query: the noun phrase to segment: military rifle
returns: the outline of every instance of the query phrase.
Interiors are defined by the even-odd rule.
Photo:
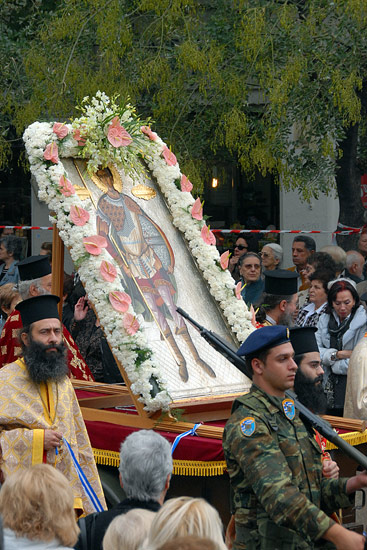
[[[284,394],[292,399],[302,418],[323,436],[360,465],[365,470],[367,470],[367,458],[364,454],[342,439],[331,426],[330,424],[312,412],[298,400],[294,392],[287,390]],[[189,316],[185,311],[178,307],[177,312],[190,322],[200,333],[201,336],[215,349],[234,365],[251,380],[251,376],[247,368],[246,363],[241,357],[237,355],[235,350],[218,335],[202,326]]]

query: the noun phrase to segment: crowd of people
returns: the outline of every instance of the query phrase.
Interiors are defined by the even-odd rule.
[[[78,550],[188,550],[226,550],[223,525],[217,510],[204,499],[183,496],[164,500],[170,484],[173,467],[171,446],[165,438],[152,430],[140,430],[129,435],[121,445],[119,474],[126,498],[111,509],[85,516],[76,521],[75,508],[75,494],[67,478],[55,468],[48,464],[39,464],[19,469],[6,477],[0,491],[0,550],[65,550],[71,548]]]
[[[257,326],[281,325],[317,328],[316,337],[321,356],[321,360],[324,371],[323,383],[328,405],[327,412],[339,416],[343,416],[349,364],[352,353],[367,331],[367,282],[365,278],[367,261],[367,233],[362,233],[359,238],[357,250],[344,251],[341,247],[334,245],[326,246],[317,252],[315,240],[309,236],[297,235],[292,242],[292,254],[293,266],[282,266],[283,250],[278,244],[273,243],[265,244],[259,252],[250,251],[249,238],[246,234],[238,234],[229,264],[234,278],[238,270],[238,280],[242,285],[241,294],[248,307],[253,306],[256,312]]]
[[[366,274],[367,236],[362,233],[358,250],[346,252],[338,246],[328,246],[317,252],[313,238],[297,235],[292,246],[293,265],[284,270],[282,247],[269,241],[260,251],[250,250],[249,237],[239,234],[228,266],[236,281],[241,281],[241,297],[256,312],[255,329],[237,351],[253,384],[249,393],[235,400],[223,433],[223,448],[231,485],[231,518],[225,533],[221,519],[216,509],[204,499],[185,496],[166,499],[173,471],[172,448],[166,439],[153,430],[135,430],[125,439],[120,450],[119,480],[126,498],[107,511],[102,489],[82,415],[69,377],[106,382],[120,382],[122,378],[84,289],[76,277],[65,277],[62,320],[58,311],[59,298],[51,294],[52,257],[50,247],[45,247],[43,254],[23,259],[17,237],[11,235],[0,238],[0,258],[3,262],[0,283],[0,308],[4,315],[0,345],[0,381],[2,388],[0,403],[1,486],[0,493],[0,542],[6,550],[58,549],[95,550],[242,550],[337,548],[358,550],[364,548],[365,537],[342,527],[335,515],[340,509],[352,506],[356,492],[367,487],[367,472],[348,478],[339,478],[339,467],[325,451],[323,437],[298,415],[294,395],[286,392],[293,389],[302,404],[315,414],[343,415],[343,411],[358,409],[355,374],[367,349]],[[90,488],[86,491],[82,477],[77,476],[73,457],[77,456]]]

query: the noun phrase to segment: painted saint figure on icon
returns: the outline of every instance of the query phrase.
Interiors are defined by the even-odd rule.
[[[186,383],[189,377],[185,358],[180,349],[180,338],[185,342],[197,366],[212,378],[216,377],[215,372],[199,355],[189,333],[184,320],[176,311],[177,287],[174,275],[175,260],[172,248],[161,228],[154,222],[132,198],[122,192],[122,180],[117,170],[106,168],[96,172],[92,179],[104,193],[99,199],[97,207],[97,232],[107,239],[109,252],[120,266],[126,288],[133,301],[134,308],[137,313],[142,313],[146,321],[154,320],[158,325],[162,340],[166,341],[172,352],[178,365],[180,378]],[[170,327],[168,319],[174,322],[173,333]]]

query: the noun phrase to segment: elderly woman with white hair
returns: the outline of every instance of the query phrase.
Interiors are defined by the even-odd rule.
[[[73,547],[77,550],[89,549],[87,550],[101,550],[103,537],[114,518],[137,508],[155,512],[159,510],[164,501],[170,482],[173,466],[171,446],[168,440],[153,430],[139,430],[130,434],[123,442],[121,446],[119,471],[120,475],[120,482],[125,494],[126,498],[107,511],[89,515],[79,520],[81,531],[78,543]]]
[[[264,245],[262,249],[260,254],[262,261],[262,265],[264,269],[269,271],[279,269],[281,263],[283,258],[283,250],[281,246],[275,243],[271,243]]]
[[[135,508],[124,514],[117,516],[110,524],[103,539],[103,550],[138,550],[147,536],[156,513],[147,509]]]

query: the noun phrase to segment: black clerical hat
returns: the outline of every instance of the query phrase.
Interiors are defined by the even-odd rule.
[[[48,255],[39,255],[37,256],[31,256],[17,263],[19,273],[20,281],[26,281],[40,278],[47,275],[51,273],[51,267]]]
[[[28,326],[38,320],[55,318],[59,319],[59,315],[57,305],[61,299],[57,296],[53,295],[41,295],[24,300],[17,304],[16,308],[20,313],[23,326]]]
[[[319,350],[316,339],[315,334],[318,328],[314,327],[296,327],[290,329],[290,339],[296,355],[302,355],[306,353],[313,352],[319,352]]]
[[[278,269],[279,270],[264,271],[265,281],[265,285],[264,289],[265,293],[275,295],[292,295],[298,292],[297,284],[298,274],[299,273],[286,270]]]

